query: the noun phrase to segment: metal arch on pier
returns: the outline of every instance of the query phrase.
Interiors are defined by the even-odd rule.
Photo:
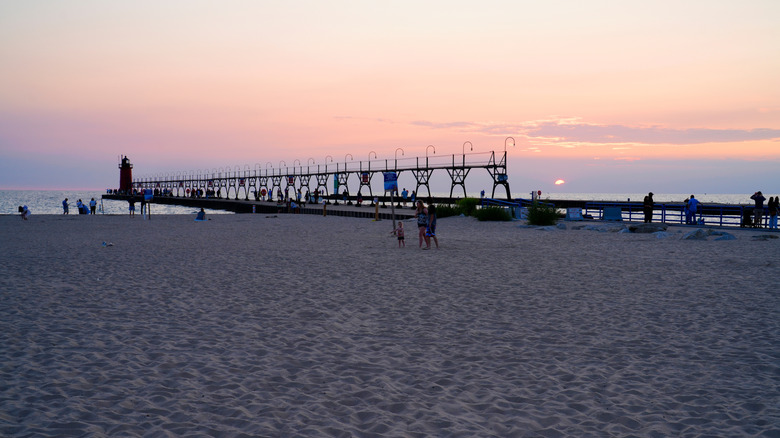
[[[135,189],[157,189],[173,196],[206,196],[237,200],[243,195],[243,200],[250,200],[250,191],[255,200],[277,198],[281,194],[296,197],[298,192],[311,195],[312,180],[316,182],[315,192],[327,200],[329,196],[328,182],[333,181],[335,186],[332,195],[339,195],[339,192],[353,193],[349,186],[351,180],[357,180],[359,185],[356,193],[360,195],[365,188],[373,199],[372,181],[375,174],[381,172],[394,172],[398,175],[406,171],[411,172],[415,179],[415,191],[420,199],[420,188],[424,187],[431,197],[430,180],[435,172],[445,170],[451,179],[450,198],[456,186],[462,188],[464,197],[468,197],[465,182],[472,169],[485,169],[493,179],[492,198],[498,186],[503,186],[506,190],[507,199],[511,199],[507,170],[507,152],[490,152],[466,153],[464,143],[464,152],[460,154],[430,156],[426,153],[425,157],[360,161],[347,160],[346,155],[344,162],[333,162],[311,166],[287,166],[283,160],[278,168],[256,165],[254,169],[240,166],[192,171],[153,175],[134,179],[131,186]],[[349,178],[354,174],[356,178]]]

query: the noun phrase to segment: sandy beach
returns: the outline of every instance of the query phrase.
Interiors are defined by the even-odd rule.
[[[519,222],[483,223],[464,217],[439,219],[439,250],[419,250],[414,222],[406,222],[406,248],[398,249],[390,221],[298,215],[216,215],[208,222],[196,222],[188,215],[156,216],[150,221],[124,216],[34,216],[27,222],[16,216],[0,216],[0,436],[289,437],[651,437],[749,436],[780,437],[780,239],[754,239],[767,231],[729,229],[735,240],[681,240],[692,228],[670,227],[667,237],[589,229],[581,223],[565,223],[567,229],[530,229]]]

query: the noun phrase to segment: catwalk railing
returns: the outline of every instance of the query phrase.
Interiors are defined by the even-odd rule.
[[[492,152],[430,156],[394,159],[359,161],[349,160],[319,164],[288,166],[280,164],[279,168],[274,168],[269,161],[263,169],[258,163],[253,170],[250,166],[205,170],[168,173],[145,176],[132,180],[133,190],[153,189],[174,196],[192,196],[193,192],[209,192],[218,198],[235,199],[266,199],[296,197],[299,190],[303,196],[314,193],[327,198],[332,194],[353,193],[374,197],[373,180],[378,173],[395,173],[397,177],[403,172],[410,172],[414,177],[416,185],[414,190],[418,197],[431,196],[430,180],[434,172],[446,171],[451,181],[450,198],[457,186],[463,190],[463,196],[467,198],[466,179],[473,169],[485,169],[493,180],[492,197],[495,197],[496,187],[501,186],[505,187],[507,200],[511,198],[506,166],[507,152]],[[384,176],[376,184],[384,185]],[[424,187],[428,196],[419,192]]]

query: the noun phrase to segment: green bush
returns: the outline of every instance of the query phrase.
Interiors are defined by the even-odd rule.
[[[480,204],[480,200],[476,198],[465,198],[457,201],[457,205],[460,210],[459,214],[462,213],[467,216],[474,216],[478,205]]]
[[[436,213],[438,218],[441,218],[453,216],[457,216],[461,214],[461,211],[459,207],[455,207],[450,205],[436,205]]]
[[[477,210],[475,210],[474,215],[479,221],[511,221],[511,216],[508,211],[503,208],[497,207],[488,207]]]
[[[529,225],[546,226],[555,224],[559,217],[558,213],[556,208],[550,204],[534,201],[528,208],[527,220]]]

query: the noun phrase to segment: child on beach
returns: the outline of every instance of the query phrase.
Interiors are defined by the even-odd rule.
[[[404,233],[403,222],[399,221],[397,229],[395,231],[398,240],[398,244],[399,248],[401,247],[405,247]]]

